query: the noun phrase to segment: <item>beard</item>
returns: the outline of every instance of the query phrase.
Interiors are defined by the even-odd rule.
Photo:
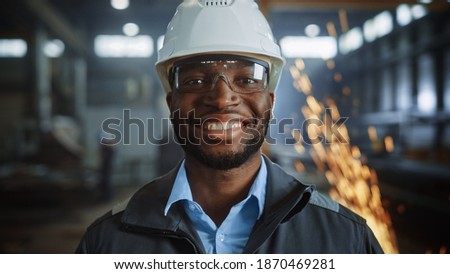
[[[181,145],[186,154],[192,155],[195,159],[204,165],[212,169],[225,170],[236,168],[242,165],[254,154],[259,151],[264,141],[264,137],[266,136],[270,119],[270,112],[266,112],[264,118],[258,121],[257,125],[249,130],[248,135],[251,137],[247,139],[241,139],[240,142],[242,145],[239,150],[233,150],[230,145],[230,149],[225,151],[211,153],[202,146],[213,146],[218,144],[209,144],[204,141],[199,141],[198,137],[191,139],[197,141],[188,141],[180,132],[180,123],[175,119],[172,120],[174,127],[174,132],[179,144]]]
[[[202,149],[201,145],[193,144],[189,142],[183,146],[184,152],[193,156],[196,160],[209,167],[214,169],[225,170],[236,168],[240,166],[246,162],[252,155],[258,151],[262,145],[264,141],[263,136],[256,136],[249,141],[250,142],[244,144],[244,147],[242,151],[234,151],[230,150],[225,152],[217,153],[213,154],[209,153]]]

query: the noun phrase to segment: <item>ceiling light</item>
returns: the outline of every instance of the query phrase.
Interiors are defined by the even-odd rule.
[[[404,26],[408,24],[412,21],[412,14],[409,5],[405,4],[402,4],[398,6],[396,12],[397,16],[397,21],[400,26]]]
[[[23,57],[26,55],[27,51],[27,44],[25,40],[19,39],[0,39],[0,57]]]
[[[111,0],[111,6],[116,9],[119,10],[123,10],[127,8],[128,8],[129,4],[129,0]]]
[[[427,13],[427,8],[422,5],[413,5],[411,9],[412,17],[413,15],[414,19],[418,19],[426,15]]]
[[[151,36],[145,35],[141,35],[132,37],[117,35],[98,35],[95,39],[95,45],[94,47],[96,55],[100,57],[107,57],[118,58],[122,57],[133,58],[143,58],[152,56],[153,52],[153,40]]]
[[[128,23],[123,26],[123,31],[125,35],[132,37],[132,36],[136,36],[139,32],[139,26],[137,24],[133,23]]]
[[[59,57],[63,54],[65,47],[64,43],[61,40],[57,39],[53,39],[55,40],[47,41],[45,44],[43,48],[43,50],[46,56],[51,58],[55,58]]]
[[[377,15],[373,18],[368,20],[364,23],[363,28],[364,36],[367,42],[371,42],[378,38],[385,36],[393,30],[393,18],[389,11],[384,11]]]
[[[287,36],[280,39],[280,44],[283,55],[288,58],[322,58],[327,59],[332,58],[336,55],[337,51],[337,44],[335,38],[327,36],[319,37],[293,36]]]
[[[314,24],[309,24],[305,29],[305,34],[310,37],[315,37],[319,35],[320,33],[320,27],[318,25]]]
[[[339,48],[342,54],[346,54],[359,48],[363,45],[363,33],[359,27],[357,27],[350,30],[344,34],[339,37]]]

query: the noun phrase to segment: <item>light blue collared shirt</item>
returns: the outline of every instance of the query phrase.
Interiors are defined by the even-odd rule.
[[[231,208],[228,215],[218,228],[210,217],[206,214],[198,203],[194,201],[186,173],[184,160],[182,163],[175,180],[173,188],[165,209],[165,215],[167,215],[170,208],[175,202],[182,201],[185,209],[199,235],[205,249],[206,253],[231,254],[242,253],[254,225],[263,213],[265,198],[267,179],[267,168],[263,158],[262,164],[247,197],[243,200]]]

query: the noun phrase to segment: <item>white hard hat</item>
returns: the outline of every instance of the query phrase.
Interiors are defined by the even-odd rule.
[[[270,26],[254,0],[185,0],[178,7],[167,28],[164,40],[163,46],[159,51],[156,66],[157,71],[166,92],[172,91],[169,81],[169,74],[174,61],[197,55],[221,53],[245,56],[261,59],[269,63],[269,88],[273,93],[279,81],[284,63],[284,59],[281,55],[279,46],[275,41]]]

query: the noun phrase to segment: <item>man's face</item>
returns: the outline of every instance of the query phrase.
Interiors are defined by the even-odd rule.
[[[167,95],[167,100],[175,133],[186,154],[193,157],[207,166],[218,169],[228,169],[240,166],[252,155],[259,151],[268,128],[273,102],[273,94],[266,88],[267,70],[248,60],[228,59],[227,60],[203,59],[188,63],[175,68],[172,92]]]

